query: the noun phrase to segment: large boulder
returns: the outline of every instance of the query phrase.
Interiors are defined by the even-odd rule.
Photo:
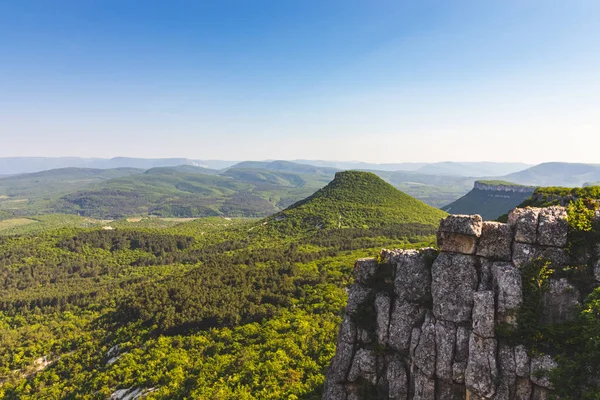
[[[475,334],[471,334],[469,344],[469,358],[465,374],[465,380],[466,388],[475,395],[486,398],[490,398],[495,394],[499,376],[496,361],[496,353],[497,343],[495,339],[487,338],[482,338]]]
[[[565,247],[567,244],[568,224],[567,219],[567,212],[564,207],[556,206],[541,209],[539,216],[537,236],[537,242],[541,245],[559,247]]]
[[[508,224],[514,229],[514,240],[521,243],[526,243],[535,244],[537,240],[537,232],[538,220],[540,209],[527,207],[528,208],[516,208],[509,213],[508,220]]]
[[[497,222],[487,222],[483,222],[483,224],[476,255],[494,260],[507,261],[511,260],[512,251],[511,247],[512,243],[513,235],[512,229],[510,225]]]
[[[393,303],[388,334],[388,343],[391,348],[397,351],[402,352],[409,349],[411,338],[411,333],[413,329],[422,319],[425,311],[418,305],[414,303],[402,301],[396,298]]]
[[[492,291],[474,292],[474,305],[472,315],[472,322],[473,332],[482,337],[494,337],[495,333],[495,322],[494,317],[495,313],[494,300],[494,294]]]
[[[441,221],[437,235],[438,243],[438,247],[443,251],[466,254],[474,254],[476,251],[478,238],[481,234],[483,222],[479,215],[450,215]]]
[[[375,276],[379,268],[379,264],[375,258],[360,258],[355,263],[354,270],[354,274],[355,282],[360,284],[367,285],[371,284],[372,280]]]
[[[522,288],[522,279],[519,270],[509,263],[504,263],[498,262],[493,264],[491,269],[493,278],[494,291],[496,295],[497,318],[499,322],[507,323],[512,325],[516,325],[516,313],[520,307],[523,301]]]
[[[432,263],[437,253],[434,249],[424,249],[422,250],[408,250],[398,251],[390,260],[395,263],[396,271],[395,270],[394,290],[395,294],[402,300],[417,302],[425,301],[430,298],[431,292],[431,269]]]
[[[530,373],[530,360],[527,352],[525,346],[521,345],[517,345],[514,350],[515,358],[515,371],[517,376],[522,377],[529,377]]]
[[[374,291],[370,288],[361,284],[354,284],[349,288],[348,295],[348,300],[346,309],[346,313],[350,315],[355,315],[362,309],[364,305],[368,303]]]
[[[433,312],[436,318],[457,323],[470,321],[473,302],[473,295],[478,285],[477,258],[473,256],[447,253],[441,253],[432,265],[432,286]]]

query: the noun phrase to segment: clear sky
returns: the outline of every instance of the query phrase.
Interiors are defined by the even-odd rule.
[[[330,1],[324,0],[220,1],[40,0],[0,0],[0,156],[185,157],[199,159],[298,159],[360,160],[372,162],[431,161],[561,161],[600,162],[600,0],[496,0]]]

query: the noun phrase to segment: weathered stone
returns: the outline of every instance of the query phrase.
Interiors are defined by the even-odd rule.
[[[577,316],[580,304],[579,301],[581,297],[579,291],[564,278],[558,280],[552,279],[549,280],[548,288],[543,295],[543,313],[542,318],[546,323],[553,324],[559,323],[572,320]]]
[[[351,343],[347,343],[342,341],[338,341],[336,352],[327,371],[327,379],[334,383],[344,383],[346,380],[353,360],[355,345]]]
[[[472,325],[474,333],[482,337],[494,337],[495,333],[494,316],[495,312],[494,301],[494,293],[491,291],[486,291],[482,292],[474,292],[474,304],[472,314]]]
[[[397,297],[393,304],[389,329],[388,343],[391,348],[398,351],[404,351],[408,350],[411,338],[411,333],[413,329],[423,318],[424,311],[419,305],[409,302],[400,301]]]
[[[491,266],[493,262],[485,258],[480,258],[480,277],[478,286],[477,291],[484,291],[493,290],[493,283],[491,271]]]
[[[593,269],[594,279],[599,282],[600,282],[600,260],[599,260],[595,262]]]
[[[407,400],[409,390],[408,383],[408,376],[404,364],[397,358],[389,362],[386,373],[386,377],[388,382],[389,387],[388,398],[391,400]]]
[[[517,380],[516,385],[515,400],[530,400],[532,391],[532,386],[531,382],[529,378],[518,377]]]
[[[539,250],[539,246],[533,244],[514,242],[513,247],[512,260],[514,265],[518,268],[520,268],[536,259],[540,257]]]
[[[329,379],[327,379],[324,384],[323,395],[322,400],[347,400],[346,388],[343,384],[336,383]]]
[[[402,300],[417,302],[425,301],[430,298],[431,290],[431,265],[436,254],[435,250],[431,249],[426,249],[422,251],[412,250],[405,250],[397,254],[393,259],[396,263],[396,269],[394,285],[394,293]]]
[[[379,266],[375,258],[361,258],[356,261],[354,268],[354,274],[355,282],[365,285],[369,285],[371,282],[373,277],[375,276]]]
[[[414,391],[413,400],[435,400],[435,380],[423,373],[417,370],[414,375]]]
[[[357,332],[356,325],[352,318],[347,314],[346,314],[343,319],[342,323],[341,323],[338,337],[338,341],[342,341],[348,343],[355,343],[356,341]]]
[[[469,358],[465,374],[465,385],[470,391],[479,396],[490,398],[495,394],[498,376],[498,371],[496,365],[496,351],[497,343],[495,339],[483,338],[471,333],[469,344]]]
[[[559,247],[565,247],[567,243],[568,226],[567,219],[567,212],[564,207],[556,206],[541,209],[539,215],[537,241],[540,245]]]
[[[358,378],[362,378],[374,386],[377,382],[376,365],[376,356],[372,350],[364,349],[358,349],[354,357],[348,376],[347,380],[354,383]]]
[[[533,389],[533,393],[531,399],[532,400],[548,400],[552,397],[550,397],[550,392],[548,389],[540,387],[534,386]]]
[[[390,297],[386,294],[381,292],[376,295],[375,303],[376,317],[376,328],[377,342],[381,345],[386,346],[388,342],[388,330],[390,323]]]
[[[529,377],[530,371],[530,361],[525,346],[521,345],[517,345],[514,350],[515,354],[515,371],[517,376],[522,377]]]
[[[414,350],[413,363],[422,373],[431,378],[435,376],[436,365],[435,320],[428,311],[425,316],[425,319],[421,327],[420,337],[417,345]]]
[[[439,231],[452,233],[456,233],[478,237],[481,235],[483,222],[481,216],[477,215],[460,215],[451,215],[441,220],[439,227]]]
[[[510,261],[512,250],[511,248],[513,236],[512,229],[510,225],[497,222],[489,222],[483,222],[482,231],[477,250],[477,255],[495,260]]]
[[[465,390],[464,386],[440,380],[436,380],[436,399],[451,400],[465,400]]]
[[[494,400],[512,400],[516,391],[516,372],[515,374],[516,367],[514,351],[512,347],[502,344],[499,345],[498,353],[500,377],[500,382],[498,387],[494,396]]]
[[[454,357],[454,361],[452,366],[453,374],[453,381],[457,383],[464,383],[464,377],[468,359],[469,353],[469,348],[470,330],[462,326],[457,327]]]
[[[436,355],[436,374],[437,378],[446,381],[451,382],[453,377],[453,358],[456,336],[456,325],[450,322],[440,320],[436,322],[435,329]]]
[[[366,344],[370,344],[374,342],[373,332],[365,327],[357,327],[357,342],[359,343]]]
[[[477,249],[477,244],[478,238],[475,236],[460,234],[456,233],[437,231],[437,244],[442,251],[447,252],[457,253],[470,255],[471,254],[475,254]]]
[[[467,366],[467,362],[466,361],[462,361],[458,362],[458,361],[453,363],[452,367],[452,371],[453,375],[452,378],[454,382],[460,384],[464,384],[465,375],[465,371]]]
[[[492,272],[494,287],[494,291],[496,295],[497,318],[499,322],[504,322],[512,325],[516,325],[516,313],[522,303],[522,282],[521,275],[517,268],[508,263],[497,262],[492,265]]]
[[[348,295],[348,300],[346,309],[346,313],[350,315],[355,315],[365,304],[369,299],[372,294],[372,289],[360,284],[354,284],[349,288]]]
[[[551,381],[549,376],[549,372],[553,369],[557,367],[557,363],[554,361],[550,355],[542,355],[531,358],[531,380],[535,385],[549,389],[553,389],[554,388]]]
[[[465,322],[470,320],[473,303],[473,296],[478,284],[478,276],[476,267],[477,261],[477,257],[462,255],[445,253],[441,253],[432,265],[432,286],[433,312],[436,318],[457,323],[460,322]]]
[[[538,218],[540,210],[539,208],[528,208],[518,208],[511,211],[508,217],[508,224],[514,229],[514,239],[516,242],[533,244],[536,243],[537,235]]]
[[[410,345],[409,354],[411,359],[413,359],[414,358],[416,349],[419,344],[421,333],[421,329],[419,328],[413,328],[410,338]]]

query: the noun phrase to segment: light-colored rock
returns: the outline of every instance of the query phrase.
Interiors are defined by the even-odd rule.
[[[422,325],[418,343],[414,350],[413,363],[422,373],[428,377],[433,378],[436,370],[436,347],[435,336],[436,332],[435,325],[435,320],[431,314],[428,311],[425,316],[425,319]]]
[[[349,370],[352,365],[355,347],[355,344],[342,341],[338,341],[336,352],[328,368],[326,376],[327,376],[327,380],[333,383],[342,383],[346,382]]]
[[[518,377],[516,383],[515,400],[530,400],[532,392],[532,386],[531,382],[529,378]]]
[[[414,374],[414,391],[413,400],[435,400],[435,380],[427,375],[422,373],[417,369]]]
[[[377,293],[375,301],[376,321],[376,331],[377,341],[380,345],[385,346],[387,345],[389,335],[388,330],[390,323],[390,310],[391,304],[390,297],[385,293],[381,292]]]
[[[500,344],[498,350],[500,381],[493,399],[496,400],[509,400],[513,399],[516,391],[516,372],[515,374],[516,367],[514,349],[508,345]]]
[[[514,240],[521,243],[528,243],[532,244],[536,243],[538,220],[540,209],[527,207],[528,208],[518,208],[511,211],[508,217],[508,224],[514,229]]]
[[[437,242],[438,246],[442,251],[447,252],[457,253],[470,255],[476,253],[478,238],[474,236],[456,233],[437,231]]]
[[[477,215],[450,215],[440,221],[439,231],[443,232],[454,233],[478,237],[481,236],[483,223],[481,216]]]
[[[346,309],[346,313],[350,315],[355,315],[361,308],[369,299],[373,295],[373,290],[370,288],[360,284],[354,284],[349,288],[348,295],[348,300]]]
[[[511,246],[512,244],[513,234],[511,226],[507,224],[496,222],[491,222],[485,221],[482,226],[482,230],[477,249],[477,255],[488,258],[492,260],[505,261],[511,261],[512,250]]]
[[[568,232],[567,213],[566,208],[558,206],[554,206],[541,209],[539,215],[537,238],[538,243],[545,246],[564,247],[567,245],[567,236]]]
[[[492,291],[474,292],[474,304],[472,314],[472,325],[474,333],[482,337],[494,337],[495,333],[494,314],[495,314],[494,299],[494,294]]]
[[[451,383],[453,376],[453,356],[456,338],[456,325],[450,322],[440,320],[436,322],[435,329],[436,359],[436,375],[439,380],[444,380]]]
[[[516,313],[521,305],[523,300],[522,291],[522,282],[521,275],[518,269],[508,263],[497,262],[492,265],[492,271],[494,291],[496,294],[496,308],[498,321],[514,325],[516,325]]]
[[[477,262],[477,258],[473,256],[445,253],[441,253],[434,262],[432,268],[432,287],[433,309],[434,316],[438,319],[449,321],[456,323],[470,321],[473,303],[473,295],[478,285],[478,275],[476,267]]]
[[[526,349],[524,345],[519,345],[514,348],[515,360],[515,371],[517,376],[522,377],[529,377],[530,371],[530,360]]]
[[[553,324],[560,323],[573,320],[578,314],[581,296],[579,291],[564,278],[558,280],[552,279],[549,280],[548,287],[543,296],[543,313],[542,318],[546,323]]]
[[[117,390],[111,395],[110,400],[135,400],[141,397],[143,393],[143,389],[139,388],[130,388],[126,389],[121,389]]]
[[[495,394],[499,373],[496,365],[496,351],[497,343],[495,339],[483,338],[471,333],[469,344],[469,357],[467,367],[465,373],[465,382],[466,388],[476,395],[487,398],[491,398]]]
[[[493,290],[493,281],[491,271],[491,266],[493,262],[485,258],[479,258],[480,268],[480,277],[478,286],[477,291],[484,291]]]
[[[436,251],[432,249],[426,249],[421,251],[413,250],[404,250],[396,254],[391,258],[396,264],[394,287],[395,294],[402,300],[414,302],[420,302],[430,298],[431,292],[431,265],[436,254]]]
[[[540,257],[539,250],[540,252],[539,246],[532,244],[526,243],[514,242],[513,245],[512,259],[513,263],[517,268],[521,268],[527,264]]]
[[[376,357],[374,351],[366,349],[358,349],[354,357],[348,376],[347,381],[354,382],[361,378],[365,379],[368,382],[373,385],[377,384]]]
[[[357,330],[356,325],[353,319],[347,314],[345,314],[341,324],[338,336],[338,341],[342,341],[346,343],[356,343],[357,334]]]
[[[365,285],[369,285],[378,270],[379,266],[375,258],[361,258],[356,261],[354,268],[354,274],[355,282]]]
[[[408,383],[408,377],[406,369],[403,363],[398,359],[393,359],[388,365],[386,375],[389,387],[389,394],[388,396],[389,400],[407,400],[409,390]]]
[[[388,345],[393,349],[400,352],[408,350],[410,343],[412,330],[422,319],[424,311],[419,305],[409,302],[402,301],[396,297],[393,304],[389,329]]]
[[[419,328],[413,328],[412,332],[411,333],[410,341],[409,354],[411,359],[414,359],[416,349],[419,344],[421,333],[421,329]]]
[[[536,385],[548,389],[554,389],[551,381],[549,377],[549,372],[553,369],[557,367],[557,363],[554,361],[550,355],[542,355],[531,358],[531,381]]]

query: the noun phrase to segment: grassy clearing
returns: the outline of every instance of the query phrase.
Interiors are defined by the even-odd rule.
[[[14,219],[9,219],[0,221],[0,231],[7,230],[26,225],[39,222],[34,220],[26,218],[12,218]]]

